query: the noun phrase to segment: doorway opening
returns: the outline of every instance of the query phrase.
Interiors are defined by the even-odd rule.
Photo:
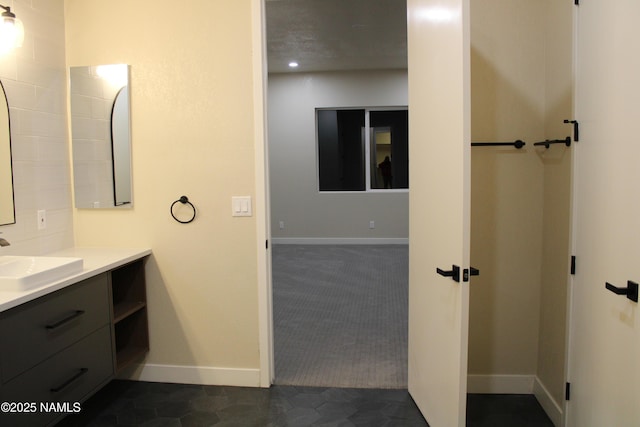
[[[406,1],[384,0],[375,4],[358,0],[329,0],[325,1],[266,2],[268,73],[268,115],[272,261],[272,295],[276,384],[380,388],[407,388],[408,208],[408,173],[407,150],[400,140],[408,132],[394,129],[393,122],[386,123],[385,114],[394,116],[407,107],[406,36]],[[375,109],[355,127],[353,148],[347,151],[352,160],[339,151],[341,134],[333,139],[337,142],[323,151],[317,137],[318,111],[349,109],[352,115],[360,107]],[[377,155],[385,152],[396,169],[386,189]],[[345,170],[358,172],[349,176],[348,188],[343,189]],[[358,168],[337,167],[348,161],[356,162]],[[295,60],[299,66],[291,72],[287,65]],[[329,152],[337,155],[329,159],[323,155]],[[372,118],[373,124],[363,125]]]

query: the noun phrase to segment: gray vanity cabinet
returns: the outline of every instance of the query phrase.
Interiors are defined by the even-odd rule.
[[[134,361],[144,356],[148,350],[148,337],[144,267],[143,258],[110,271],[96,275],[52,293],[0,313],[0,403],[9,401],[17,412],[0,410],[0,426],[26,426],[31,427],[52,425],[68,414],[81,409],[81,403],[114,378],[115,374]],[[50,412],[47,405],[57,405]]]
[[[108,273],[103,273],[48,295],[6,311],[0,314],[0,341],[4,350],[0,355],[0,369],[3,386],[0,392],[0,401],[20,405],[15,408],[19,413],[1,413],[2,425],[29,426],[45,425],[62,416],[59,409],[47,413],[40,405],[52,402],[80,402],[89,394],[105,384],[113,377],[113,357],[111,349],[111,329]],[[24,413],[25,405],[31,405],[27,410],[33,409],[33,413]]]
[[[6,383],[16,376],[101,327],[109,324],[108,275],[104,273],[41,298],[0,314],[0,339],[4,348],[11,349],[0,356],[0,362],[2,381]]]
[[[2,400],[18,404],[32,404],[33,413],[17,413],[0,415],[3,425],[32,427],[49,425],[70,413],[81,410],[81,402],[112,379],[113,373],[110,346],[110,327],[106,325],[93,333],[41,363],[4,385],[2,392],[3,396]]]

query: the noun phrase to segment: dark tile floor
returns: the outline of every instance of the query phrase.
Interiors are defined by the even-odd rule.
[[[396,426],[401,427],[428,426],[406,390],[386,390],[274,386],[269,389],[121,381],[115,380],[82,405],[82,413],[67,417],[57,427],[98,426],[143,426],[147,427],[234,426],[244,427],[281,426],[333,426],[337,427],[356,426]],[[553,426],[533,396],[513,395],[508,396],[470,395],[468,401],[467,426],[518,426]]]
[[[554,425],[533,395],[526,394],[514,395],[486,394],[469,394],[467,397],[467,417],[466,424],[470,427],[554,427]]]

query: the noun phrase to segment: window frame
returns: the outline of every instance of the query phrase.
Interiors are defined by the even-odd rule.
[[[377,111],[405,111],[409,111],[408,106],[401,105],[397,106],[388,106],[366,107],[359,106],[347,107],[316,107],[314,110],[315,132],[315,155],[316,177],[316,191],[321,194],[364,194],[368,193],[375,194],[408,193],[410,188],[409,182],[407,188],[392,188],[388,189],[380,188],[371,188],[371,133],[372,129],[377,129],[370,126],[370,113]],[[365,186],[364,190],[320,190],[320,151],[318,121],[318,111],[333,111],[364,110],[365,115],[364,134],[364,160]],[[409,144],[408,135],[407,137],[407,145]]]

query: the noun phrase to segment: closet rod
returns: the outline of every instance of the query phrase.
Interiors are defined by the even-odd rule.
[[[551,140],[547,140],[540,142],[534,143],[534,146],[543,146],[548,149],[549,148],[551,144],[557,144],[562,143],[569,147],[571,146],[571,136],[570,138],[569,136],[564,139]]]
[[[522,147],[527,144],[523,141],[521,140],[515,140],[517,141],[509,142],[473,142],[472,141],[471,146],[513,146],[518,149],[522,148]]]

